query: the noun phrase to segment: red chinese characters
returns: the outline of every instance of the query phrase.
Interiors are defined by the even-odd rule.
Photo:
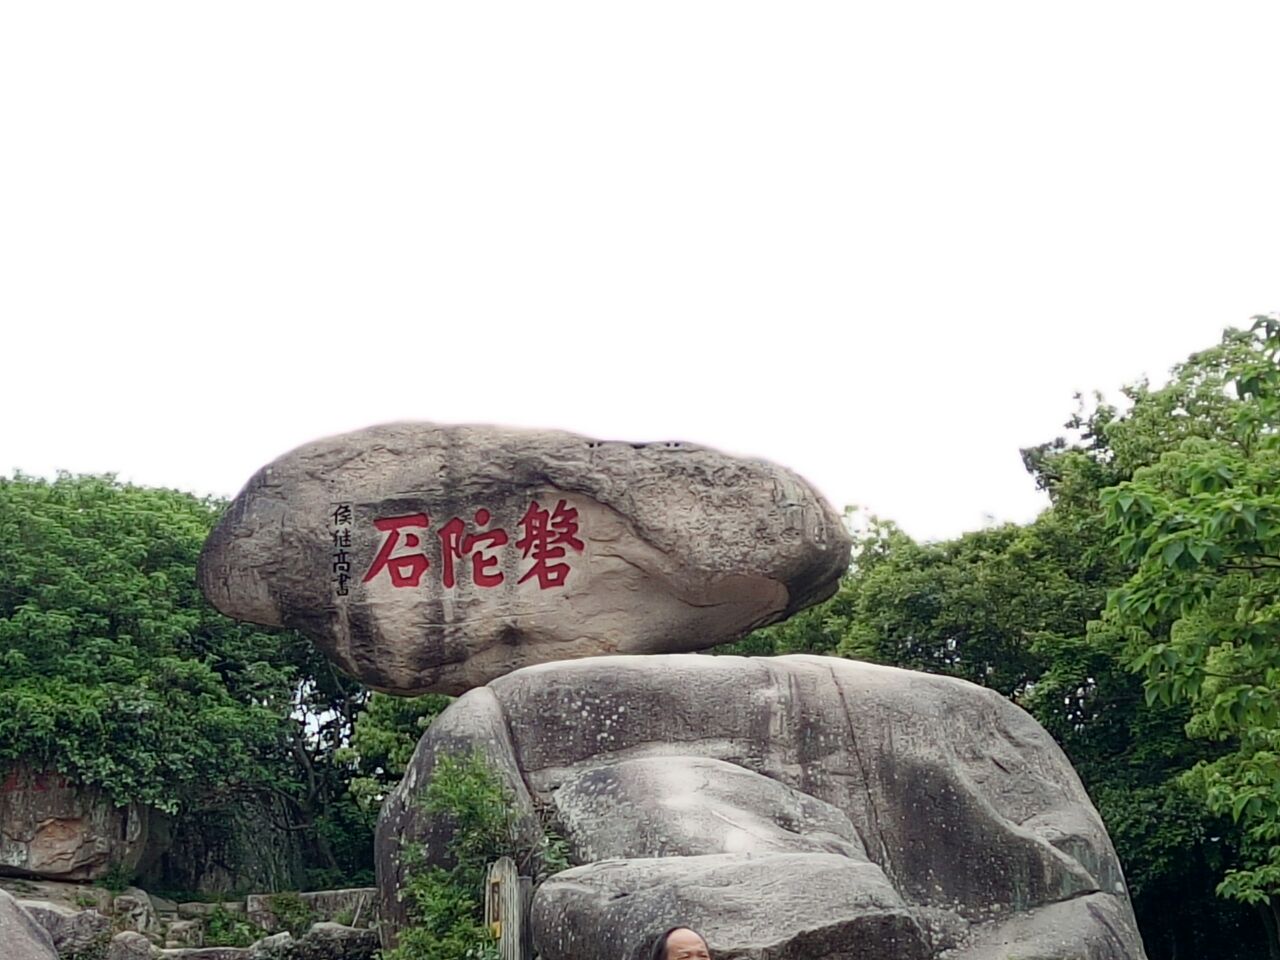
[[[505,581],[500,550],[511,542],[506,530],[490,524],[493,518],[489,510],[482,507],[473,512],[471,526],[462,517],[454,517],[438,527],[440,584],[451,591],[466,577],[477,588],[494,588]],[[514,545],[521,553],[520,560],[533,562],[517,581],[518,585],[534,579],[540,590],[563,586],[571,572],[570,551],[581,554],[585,544],[579,536],[578,510],[562,499],[549,511],[534,500],[517,523],[523,534]],[[421,513],[375,519],[373,525],[385,535],[378,552],[360,582],[369,584],[385,572],[394,588],[421,587],[423,576],[433,565],[426,552],[425,533],[430,528],[430,515]]]
[[[442,527],[439,533],[442,545],[442,583],[445,588],[453,588],[456,582],[454,560],[470,556],[472,564],[471,580],[477,587],[494,587],[503,581],[502,571],[489,572],[489,568],[498,566],[500,559],[489,551],[508,543],[508,536],[504,530],[496,529],[481,533],[465,534],[465,523],[459,518],[455,517]],[[479,526],[487,525],[491,518],[488,509],[480,508],[474,515],[475,523]]]
[[[569,507],[562,498],[551,513],[542,508],[535,499],[518,523],[525,531],[524,536],[516,543],[524,558],[534,557],[534,564],[517,582],[522,583],[536,575],[540,589],[562,586],[570,570],[569,563],[553,563],[549,561],[565,559],[567,548],[581,553],[585,547],[578,537],[578,510]]]
[[[361,581],[367,583],[375,578],[385,567],[389,571],[394,587],[418,587],[423,574],[429,567],[428,558],[420,551],[393,557],[401,538],[401,530],[407,527],[421,528],[424,532],[429,527],[429,516],[424,513],[374,520],[374,526],[387,534],[375,559]],[[404,533],[404,547],[413,550],[421,546],[421,537],[415,533]]]

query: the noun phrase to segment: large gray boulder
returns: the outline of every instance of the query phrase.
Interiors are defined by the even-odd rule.
[[[395,693],[459,693],[526,665],[605,654],[691,651],[728,641],[830,596],[849,561],[850,540],[839,517],[805,481],[782,467],[681,443],[634,444],[599,441],[564,433],[403,422],[313,442],[278,459],[251,478],[208,539],[198,568],[201,588],[216,608],[237,619],[302,630],[344,670],[373,687]]]
[[[144,933],[160,931],[160,924],[152,901],[147,892],[132,886],[113,899],[112,913],[116,929]]]
[[[18,902],[36,922],[48,932],[60,957],[89,956],[95,951],[102,952],[112,935],[112,920],[95,909],[78,909],[46,900],[23,900]]]
[[[883,956],[940,960],[1141,960],[1143,955],[1121,871],[1104,828],[1066,757],[1031,717],[993,692],[962,681],[840,659],[806,656],[755,659],[680,655],[602,658],[529,667],[462,696],[432,724],[380,818],[375,852],[388,943],[407,916],[396,894],[405,878],[403,844],[423,843],[428,862],[443,862],[451,824],[424,814],[416,800],[429,785],[438,756],[480,749],[510,789],[521,835],[532,843],[548,819],[568,842],[575,868],[544,881],[535,894],[531,919],[535,944],[544,960],[630,960],[656,931],[679,921],[703,931],[715,955],[754,960]]]
[[[49,933],[7,892],[0,891],[0,944],[4,949],[0,955],[6,960],[58,960],[58,955]]]

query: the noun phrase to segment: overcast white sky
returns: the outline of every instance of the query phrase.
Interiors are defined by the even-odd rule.
[[[859,503],[929,539],[980,527],[984,518],[1028,520],[1043,504],[1019,463],[1018,448],[1056,435],[1077,390],[1115,389],[1215,342],[1222,328],[1280,308],[1279,4],[706,2],[586,3],[10,3],[0,6],[0,308],[4,350],[0,469],[111,471],[138,482],[232,495],[260,464],[314,437],[396,418],[556,426],[608,438],[696,441],[785,463],[815,482],[836,505]]]

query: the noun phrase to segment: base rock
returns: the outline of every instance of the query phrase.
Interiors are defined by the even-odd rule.
[[[882,955],[902,960],[929,960],[933,954],[921,926],[876,865],[830,854],[749,856],[723,855],[604,861],[564,872],[543,883],[535,897],[531,916],[537,953],[546,960],[602,956],[598,945],[611,942],[633,945],[627,960],[641,960],[652,932],[672,926],[673,917],[699,931],[713,945],[716,956],[767,957],[771,960],[805,960]]]
[[[556,822],[578,867],[549,878],[535,892],[531,915],[534,941],[545,960],[629,960],[640,955],[651,936],[678,922],[701,928],[715,956],[744,960],[858,960],[879,955],[915,960],[1145,960],[1119,864],[1099,817],[1061,750],[1032,718],[998,694],[963,681],[840,659],[808,656],[752,658],[669,655],[569,661],[525,668],[458,698],[424,734],[400,784],[383,806],[375,846],[385,939],[392,946],[407,913],[396,894],[406,878],[403,845],[422,844],[428,862],[444,863],[450,828],[446,818],[429,818],[417,804],[441,755],[481,750],[511,791],[519,831],[526,842],[537,842],[545,814]]]

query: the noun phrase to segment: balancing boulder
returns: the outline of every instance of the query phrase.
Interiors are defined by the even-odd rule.
[[[457,694],[526,665],[598,655],[692,651],[728,641],[831,596],[849,561],[850,541],[840,518],[807,482],[780,466],[679,443],[636,444],[598,441],[567,433],[405,423],[381,426],[308,444],[276,460],[253,476],[208,539],[200,561],[200,587],[216,607],[233,618],[304,631],[340,668],[378,690],[409,695],[432,691]]]

